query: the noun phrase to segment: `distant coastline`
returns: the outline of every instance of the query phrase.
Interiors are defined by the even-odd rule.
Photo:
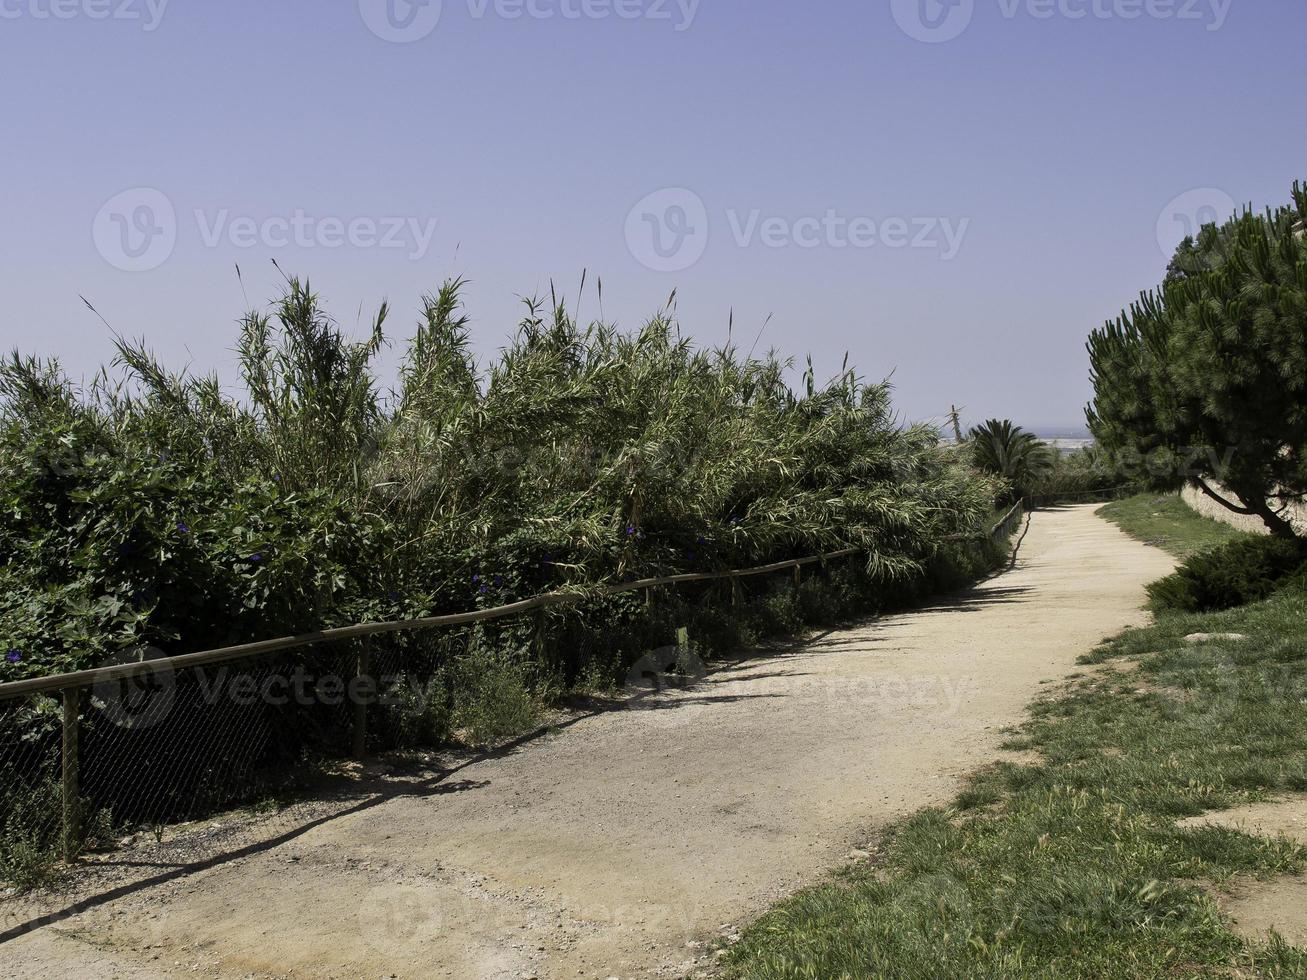
[[[1061,454],[1066,455],[1088,448],[1094,445],[1095,440],[1089,436],[1068,437],[1039,435],[1041,439],[1049,446]]]

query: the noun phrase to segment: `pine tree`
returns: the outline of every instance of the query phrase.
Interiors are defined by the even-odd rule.
[[[1182,243],[1165,282],[1092,335],[1088,343],[1096,399],[1086,411],[1092,433],[1107,451],[1148,461],[1156,475],[1187,478],[1231,511],[1258,516],[1276,535],[1294,535],[1283,508],[1307,492],[1307,468],[1303,466],[1307,440],[1307,241],[1295,234],[1295,226],[1307,218],[1307,187],[1295,183],[1293,205],[1260,215],[1245,210],[1218,229],[1208,225],[1195,242]],[[1235,499],[1229,499],[1213,485],[1219,481]]]

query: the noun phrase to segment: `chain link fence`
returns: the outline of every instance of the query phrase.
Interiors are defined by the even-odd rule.
[[[359,761],[393,749],[428,749],[448,743],[451,732],[450,665],[480,642],[492,649],[508,635],[520,647],[539,637],[548,616],[560,625],[585,602],[585,595],[552,594],[492,609],[400,623],[369,624],[175,657],[141,648],[100,669],[0,684],[0,878],[16,893],[51,882],[52,872],[77,869],[56,879],[76,897],[175,877],[287,839],[331,818],[404,794],[436,791],[457,769],[429,752],[415,752],[381,770]],[[659,591],[693,583],[730,587],[728,602],[739,602],[743,579],[789,572],[797,590],[804,568],[861,553],[851,548],[753,569],[679,575],[611,586],[602,594],[635,593],[634,602],[650,603]],[[1018,504],[991,532],[995,538],[1010,536],[1023,514]],[[584,630],[590,625],[582,616],[564,629]],[[677,646],[689,643],[681,629]]]
[[[403,724],[413,724],[421,715],[386,710],[391,695],[378,684],[375,674],[359,675],[360,660],[366,653],[368,669],[398,678],[421,675],[432,644],[416,637],[368,651],[363,641],[327,642],[300,650],[177,669],[161,658],[158,669],[121,677],[106,669],[95,683],[0,701],[0,780],[0,859],[5,877],[20,886],[37,882],[59,858],[68,863],[84,857],[93,868],[103,853],[150,850],[149,860],[133,859],[141,866],[167,867],[206,861],[226,847],[237,847],[277,833],[303,819],[289,800],[311,787],[322,798],[357,795],[358,780],[333,762],[351,757],[369,711],[379,726],[374,738],[404,742]]]

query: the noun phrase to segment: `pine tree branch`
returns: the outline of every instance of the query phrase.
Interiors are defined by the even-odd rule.
[[[1229,510],[1237,514],[1252,516],[1255,515],[1255,511],[1250,508],[1245,506],[1241,507],[1231,503],[1213,491],[1201,477],[1195,477],[1194,481],[1200,490],[1207,496]]]

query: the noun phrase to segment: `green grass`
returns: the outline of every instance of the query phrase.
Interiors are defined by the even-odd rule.
[[[1190,508],[1175,494],[1144,493],[1110,503],[1099,509],[1097,513],[1120,527],[1131,536],[1167,551],[1181,559],[1236,539],[1252,536],[1200,514]]]
[[[798,978],[1306,976],[1307,952],[1281,944],[1249,945],[1228,931],[1203,885],[1239,875],[1268,876],[1298,871],[1307,859],[1307,849],[1220,828],[1176,828],[1178,818],[1267,798],[1281,791],[1307,791],[1307,598],[1285,594],[1256,605],[1215,614],[1168,616],[1152,627],[1126,632],[1084,659],[1118,669],[1085,671],[1067,689],[1035,704],[1032,717],[1007,747],[1038,752],[1039,763],[1000,765],[975,777],[952,807],[928,809],[891,828],[871,858],[777,906],[751,927],[726,959],[728,975],[753,978]],[[1192,646],[1182,637],[1194,632],[1244,632],[1243,642]]]

